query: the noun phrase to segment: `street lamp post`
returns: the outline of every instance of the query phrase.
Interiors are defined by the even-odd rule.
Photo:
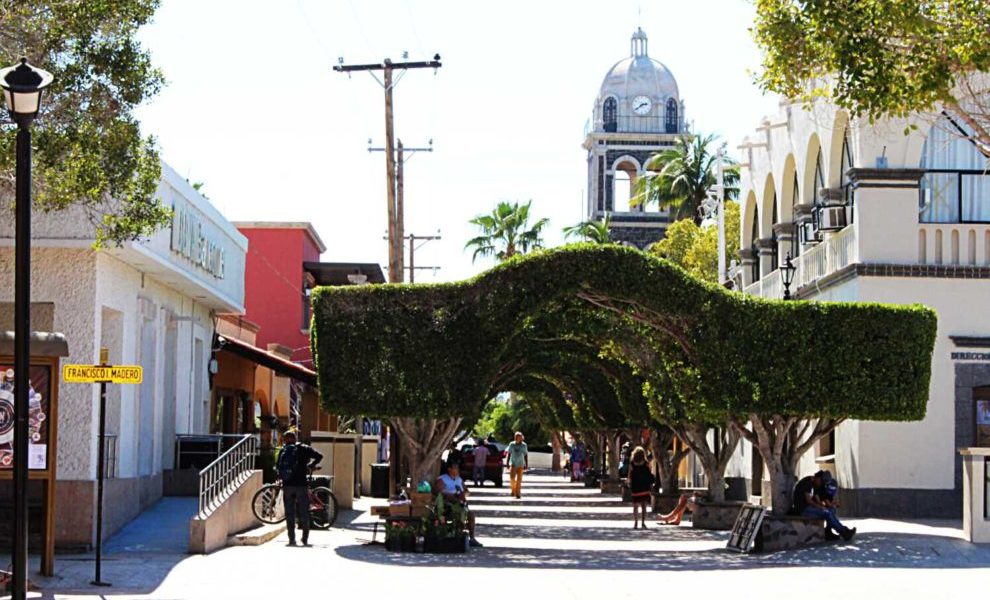
[[[793,264],[791,254],[787,253],[784,265],[780,267],[784,289],[783,300],[792,300],[790,289],[797,268]]]
[[[12,574],[12,599],[25,600],[27,588],[28,528],[27,495],[28,473],[30,333],[30,253],[31,181],[31,125],[40,108],[42,92],[52,81],[51,73],[32,67],[23,57],[18,65],[0,70],[0,83],[9,115],[18,127],[16,139],[15,275],[14,406],[15,419],[13,465],[14,520]]]

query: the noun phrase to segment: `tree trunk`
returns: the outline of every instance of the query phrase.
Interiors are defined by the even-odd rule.
[[[688,453],[683,447],[675,447],[676,434],[669,427],[651,429],[650,443],[654,461],[659,474],[659,485],[663,494],[676,494],[679,489],[678,473],[680,464]]]
[[[391,420],[400,436],[401,452],[404,459],[404,466],[407,470],[403,473],[403,477],[411,478],[414,485],[426,480],[432,484],[437,474],[440,459],[443,452],[450,444],[460,425],[462,419],[424,419],[408,417],[398,417]]]
[[[740,440],[740,435],[730,423],[723,427],[714,429],[713,437],[718,439],[717,449],[709,440],[709,433],[713,429],[705,425],[690,423],[672,427],[682,440],[698,456],[705,474],[708,490],[708,499],[712,502],[724,502],[726,489],[725,470]]]
[[[598,432],[586,432],[581,432],[581,436],[589,452],[593,454],[594,460],[591,460],[591,456],[589,456],[589,461],[591,464],[591,468],[596,469],[599,467],[596,463],[600,462],[603,455],[603,450]]]
[[[560,433],[555,430],[550,432],[552,451],[553,452],[552,459],[552,471],[555,473],[559,473],[562,468],[560,455],[563,445]]]
[[[608,434],[608,477],[611,479],[617,479],[619,475],[620,445],[620,431],[610,431]]]

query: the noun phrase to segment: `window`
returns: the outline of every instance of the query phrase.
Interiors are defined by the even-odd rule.
[[[822,156],[821,151],[819,148],[816,158],[814,177],[814,185],[812,203],[818,203],[819,199],[820,190],[825,188],[824,172],[822,166]]]
[[[771,235],[771,258],[770,273],[779,267],[779,263],[778,236],[776,230],[772,228]],[[772,224],[777,224],[778,218],[777,200],[774,192],[772,219]]]
[[[990,387],[973,388],[973,395],[975,403],[975,425],[974,446],[979,447],[990,447]]]
[[[301,331],[307,332],[310,330],[311,310],[310,294],[311,290],[305,274],[304,273],[303,282],[303,291],[301,299],[302,303]]]
[[[666,133],[678,133],[678,108],[677,101],[672,98],[667,100],[665,112],[665,129]]]
[[[751,251],[753,254],[752,279],[753,282],[758,282],[761,278],[761,270],[759,250],[757,245],[758,237],[758,223],[759,219],[758,212],[754,212],[754,218],[751,231]]]
[[[794,226],[794,230],[792,233],[791,256],[796,259],[800,254],[801,247],[799,231],[800,227],[798,220],[798,212],[797,207],[800,202],[799,188],[798,181],[798,176],[795,169],[792,187],[792,222]]]
[[[604,131],[609,132],[617,132],[617,101],[615,97],[608,97],[603,104],[603,113],[602,118]]]
[[[846,222],[850,225],[853,221],[853,217],[855,197],[855,192],[848,172],[854,165],[851,146],[849,142],[848,130],[844,133],[843,140],[840,177],[841,179],[841,187],[843,191],[846,208]]]
[[[919,221],[925,223],[990,223],[990,176],[987,172],[987,160],[968,136],[968,129],[946,115],[933,125],[923,147],[920,167],[926,171],[920,183],[919,200]]]

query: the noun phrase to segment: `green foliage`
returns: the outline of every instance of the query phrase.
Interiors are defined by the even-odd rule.
[[[611,218],[607,213],[603,221],[597,221],[589,220],[562,229],[566,239],[577,239],[591,243],[602,244],[612,243],[610,232]]]
[[[724,421],[727,415],[780,414],[801,417],[844,417],[873,420],[910,420],[924,417],[936,325],[935,312],[922,306],[771,301],[743,296],[694,278],[668,261],[622,246],[582,244],[516,257],[472,279],[449,284],[322,287],[314,291],[314,352],[323,402],[330,412],[373,416],[452,417],[477,418],[488,399],[501,390],[530,391],[546,381],[560,393],[544,393],[540,409],[547,420],[570,421],[587,430],[655,420],[680,420],[704,423]]]
[[[691,220],[685,219],[673,223],[666,231],[665,238],[652,245],[649,251],[682,267],[695,277],[711,282],[718,282],[718,232],[717,223],[711,222],[699,226]],[[725,222],[726,240],[726,264],[738,258],[739,244],[738,237],[730,233],[740,230],[740,212],[739,203],[732,201],[726,201],[726,218]]]
[[[985,86],[979,83],[980,74],[990,71],[990,4],[980,0],[815,0],[756,0],[757,15],[753,31],[756,41],[763,51],[763,68],[756,80],[762,88],[807,103],[824,96],[855,114],[875,118],[907,116],[914,112],[943,107],[974,131],[973,137],[986,155],[990,146],[990,120]]]
[[[34,125],[34,204],[43,211],[57,211],[73,206],[80,206],[95,230],[97,245],[116,244],[148,235],[169,222],[170,210],[154,198],[160,176],[160,164],[153,138],[142,138],[133,110],[160,90],[164,81],[160,72],[152,66],[150,57],[135,39],[139,28],[151,20],[159,0],[91,0],[81,1],[41,0],[30,2],[0,0],[0,64],[7,67],[23,53],[32,63],[53,73],[55,79],[44,95],[42,111]],[[0,129],[0,197],[13,197],[16,127]]]
[[[710,148],[718,141],[715,135],[699,136],[693,138],[681,137],[675,139],[673,147],[653,155],[644,165],[644,173],[636,180],[633,205],[654,203],[671,212],[671,218],[675,220],[690,219],[700,224],[702,219],[699,210],[711,187],[716,184],[717,153]],[[737,193],[738,169],[727,157],[724,161],[723,178],[727,198],[732,198]]]
[[[529,222],[532,200],[524,204],[500,201],[490,214],[478,216],[468,221],[479,228],[480,235],[468,241],[464,249],[473,249],[472,261],[476,260],[479,256],[485,257],[494,256],[501,262],[518,254],[523,254],[533,249],[543,248],[542,231],[550,221],[543,217],[530,226]]]
[[[485,439],[488,435],[494,435],[495,439],[504,442],[510,441],[516,431],[522,432],[530,445],[546,445],[549,441],[549,436],[542,426],[544,421],[538,413],[539,409],[533,406],[539,406],[547,401],[537,395],[537,393],[515,393],[510,398],[492,400],[486,404],[478,421],[472,429],[472,436]]]

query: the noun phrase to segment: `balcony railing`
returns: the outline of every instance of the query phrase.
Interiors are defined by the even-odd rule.
[[[854,226],[849,226],[810,249],[792,261],[796,269],[791,287],[792,293],[846,267],[859,261],[857,234]],[[783,287],[779,268],[757,281],[744,288],[744,293],[771,299],[779,299],[783,297]]]

